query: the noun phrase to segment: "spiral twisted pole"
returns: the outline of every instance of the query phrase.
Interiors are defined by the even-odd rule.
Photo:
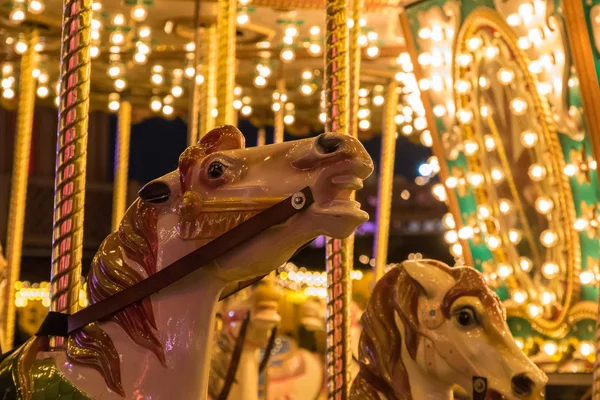
[[[6,249],[7,253],[8,279],[4,303],[2,311],[5,318],[3,328],[4,344],[8,350],[13,347],[13,343],[15,323],[15,289],[14,284],[18,281],[20,273],[21,259],[25,214],[29,164],[35,99],[35,83],[32,75],[35,53],[34,47],[37,41],[38,31],[34,30],[29,34],[28,49],[22,56],[21,62],[17,121],[12,173]]]
[[[212,110],[215,106],[217,81],[216,83],[217,42],[216,26],[212,25],[204,29],[204,37],[202,41],[202,73],[204,78],[204,82],[201,87],[199,99],[200,118],[199,129],[199,135],[200,137],[215,127],[215,119],[212,114]]]
[[[361,16],[361,12],[364,7],[364,0],[351,0],[351,10],[353,23],[349,31],[349,116],[348,134],[356,138],[358,137],[358,121],[359,99],[358,93],[360,86],[360,75],[361,49],[359,45],[359,39],[361,28],[359,21]]]
[[[196,80],[196,76],[200,73],[201,44],[200,40],[201,36],[200,19],[200,0],[195,0],[194,13],[194,45],[195,43],[193,64],[194,70],[194,76],[191,80],[190,85],[190,100],[189,115],[188,138],[188,146],[194,145],[198,140],[200,104],[201,89]]]
[[[112,229],[113,233],[117,230],[120,222],[125,212],[127,204],[127,194],[129,156],[130,146],[131,118],[132,107],[130,101],[123,100],[120,105],[118,116],[117,146],[115,150],[115,169],[113,191]]]
[[[218,0],[217,29],[218,38],[217,85],[216,98],[217,96],[217,107],[218,113],[216,119],[216,125],[232,124],[235,118],[234,114],[233,101],[235,83],[236,63],[236,23],[237,1],[233,0]]]
[[[282,143],[284,140],[284,133],[285,129],[284,120],[284,113],[285,103],[281,100],[281,96],[285,93],[285,78],[279,78],[276,83],[276,89],[280,97],[276,100],[279,104],[279,109],[276,111],[274,111],[274,143]]]
[[[388,86],[387,91],[381,149],[380,171],[379,178],[376,214],[376,222],[377,226],[374,243],[375,265],[375,283],[383,276],[385,267],[387,263],[387,257],[389,237],[389,231],[391,208],[395,157],[396,135],[396,124],[394,120],[398,103],[397,83],[393,80]]]
[[[91,0],[63,0],[63,22],[60,72],[61,76],[61,85],[58,124],[53,226],[52,261],[50,284],[50,310],[70,314],[77,310],[82,256],[85,187],[90,79]],[[51,339],[51,347],[59,347],[63,345],[63,338],[56,337]]]
[[[350,273],[352,269],[353,253],[353,239],[341,240],[327,237],[326,252],[327,292],[327,349],[326,356],[328,381],[327,386],[327,399],[345,400],[349,397],[350,350],[349,327],[351,288]],[[346,13],[348,4],[346,0],[326,0],[325,82],[325,93],[327,113],[325,132],[348,133],[348,98],[349,78],[348,74],[349,54],[347,19]]]

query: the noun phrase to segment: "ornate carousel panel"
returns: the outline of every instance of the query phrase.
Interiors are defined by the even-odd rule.
[[[472,262],[503,301],[511,329],[523,350],[548,372],[583,372],[592,369],[595,350],[595,329],[600,227],[598,180],[587,117],[582,106],[582,92],[585,88],[576,72],[561,2],[538,1],[421,1],[407,7],[400,18],[407,41],[407,54],[401,61],[409,83],[404,89],[426,116],[443,184],[435,188],[446,200],[451,212],[444,217],[445,237],[455,258]]]

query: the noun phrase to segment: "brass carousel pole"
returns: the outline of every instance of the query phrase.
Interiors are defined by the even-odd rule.
[[[364,7],[364,0],[350,0],[351,4],[351,10],[353,23],[349,31],[349,116],[348,133],[354,137],[358,138],[358,121],[359,99],[358,93],[360,86],[360,75],[361,49],[359,45],[359,38],[361,29],[359,21],[361,15],[361,11]]]
[[[259,147],[265,145],[266,139],[266,131],[264,126],[262,126],[258,129],[257,136],[257,146]]]
[[[117,230],[120,222],[126,210],[128,189],[127,191],[130,142],[131,118],[131,104],[127,99],[121,102],[118,115],[118,122],[117,145],[115,153],[115,168],[113,194],[112,227],[113,232]]]
[[[202,42],[202,71],[204,79],[204,83],[202,84],[199,99],[200,116],[199,131],[199,135],[202,136],[215,127],[215,119],[211,112],[215,105],[213,102],[216,98],[216,89],[217,85],[216,81],[217,61],[217,35],[216,27],[214,24],[204,29],[204,36]]]
[[[15,322],[15,282],[19,279],[25,214],[27,189],[33,118],[35,101],[35,83],[32,75],[35,53],[34,47],[37,41],[37,31],[33,30],[29,35],[28,48],[21,58],[20,81],[17,121],[13,159],[13,166],[11,182],[6,250],[7,254],[8,278],[6,293],[3,310],[4,320],[4,344],[8,350],[13,347],[13,341]]]
[[[0,310],[4,310],[4,306],[6,299],[7,295],[6,294],[8,289],[7,286],[7,262],[4,257],[4,253],[2,248],[2,244],[0,242]],[[4,331],[5,323],[6,323],[5,314],[3,313],[0,317],[0,352],[5,353],[8,349],[6,346]]]
[[[194,145],[198,141],[199,135],[198,136],[200,106],[201,88],[196,80],[196,76],[200,73],[200,67],[201,47],[200,38],[201,34],[200,29],[200,0],[195,0],[194,15],[194,40],[195,46],[193,67],[194,65],[194,76],[191,80],[190,85],[190,99],[189,116],[188,139],[188,146]]]
[[[375,283],[383,276],[385,267],[387,263],[390,218],[392,198],[394,171],[396,136],[396,125],[394,119],[398,102],[397,83],[393,81],[388,85],[381,148],[381,155],[379,176],[376,218],[377,228],[375,235],[374,246],[374,254],[376,262],[375,267]]]
[[[217,30],[218,40],[218,57],[217,66],[218,66],[216,82],[217,86],[216,90],[217,106],[218,113],[216,119],[216,125],[233,124],[235,118],[234,114],[233,101],[235,83],[236,63],[235,55],[236,53],[236,23],[237,1],[233,0],[218,0]]]
[[[348,398],[349,392],[350,353],[349,338],[349,308],[351,296],[351,287],[350,274],[352,267],[351,240],[343,240],[327,238],[326,251],[327,291],[327,349],[326,356],[328,381],[327,386],[327,399],[344,400]],[[326,0],[325,82],[325,93],[327,113],[327,119],[325,125],[325,133],[346,133],[348,129],[348,87],[349,83],[348,68],[349,61],[348,56],[347,0]]]
[[[284,111],[285,103],[281,100],[281,96],[285,93],[285,79],[279,78],[276,83],[276,89],[279,95],[278,101],[280,106],[278,110],[274,112],[274,143],[282,143],[284,140]]]
[[[57,155],[53,222],[52,261],[50,284],[50,311],[71,314],[77,310],[81,269],[85,188],[90,78],[91,0],[63,0],[62,41],[60,71],[61,81],[57,141]],[[62,347],[65,338],[53,337],[50,343],[51,348]]]

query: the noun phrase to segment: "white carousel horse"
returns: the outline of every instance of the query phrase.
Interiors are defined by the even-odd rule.
[[[548,378],[518,347],[508,328],[499,298],[486,284],[481,274],[470,267],[451,268],[442,262],[430,260],[410,260],[391,270],[377,282],[362,320],[363,331],[359,346],[360,371],[351,388],[351,399],[449,400],[453,398],[452,389],[455,383],[469,393],[484,391],[479,398],[492,400],[505,399],[541,399]]]
[[[108,400],[137,399],[206,399],[215,307],[221,293],[229,284],[264,275],[286,262],[296,250],[319,235],[341,238],[348,236],[369,217],[350,196],[373,171],[372,160],[358,140],[344,134],[323,134],[315,138],[245,149],[243,135],[234,126],[221,126],[206,134],[197,145],[189,147],[182,153],[177,170],[146,185],[123,219],[118,230],[107,237],[93,260],[88,278],[88,299],[92,305],[141,281],[274,204],[310,185],[315,201],[308,209],[271,228],[148,298],[71,334],[64,350],[44,351],[45,338],[32,339],[6,359],[0,367],[0,373],[15,374],[17,392],[27,395],[46,392],[40,377],[49,375],[84,398]]]
[[[223,314],[223,328],[218,334],[211,364],[209,391],[210,398],[217,399],[221,396],[225,399],[259,400],[259,369],[263,361],[260,356],[261,352],[267,345],[271,335],[275,334],[274,329],[281,320],[278,310],[281,294],[271,281],[257,286],[249,299],[234,302],[226,307]],[[223,393],[223,387],[232,366],[231,358],[238,339],[241,339],[241,353],[235,369],[235,381],[232,382],[227,397]],[[250,312],[244,338],[239,338],[240,332],[244,320]]]

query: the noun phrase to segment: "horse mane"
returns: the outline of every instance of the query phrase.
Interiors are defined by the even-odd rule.
[[[410,355],[414,360],[419,341],[417,308],[420,287],[401,266],[391,270],[378,281],[374,289],[366,310],[361,319],[363,330],[359,343],[359,362],[360,370],[351,387],[351,398],[370,400],[412,400],[408,375],[401,358],[402,344],[402,337],[395,321],[394,313],[398,314],[405,326],[404,342]],[[393,387],[401,387],[405,389],[399,398],[395,393]]]
[[[110,234],[102,243],[91,264],[87,280],[87,296],[90,304],[96,303],[134,285],[157,272],[158,237],[157,232],[158,218],[162,208],[146,203],[138,198],[126,212],[117,231]],[[200,246],[260,212],[258,211],[241,211],[203,212],[201,199],[193,189],[195,172],[202,160],[216,143],[207,141],[187,148],[179,157],[179,184],[171,204],[179,216],[178,230],[181,240],[195,239]],[[125,393],[121,382],[120,365],[120,357],[109,335],[96,324],[92,323],[70,335],[67,341],[67,356],[70,361],[91,367],[99,371],[110,389],[124,397]],[[150,296],[102,320],[116,322],[136,344],[153,352],[161,363],[166,366],[163,345],[158,336],[158,332]],[[227,135],[228,127],[221,127],[226,133],[221,140],[232,141],[233,135]]]

